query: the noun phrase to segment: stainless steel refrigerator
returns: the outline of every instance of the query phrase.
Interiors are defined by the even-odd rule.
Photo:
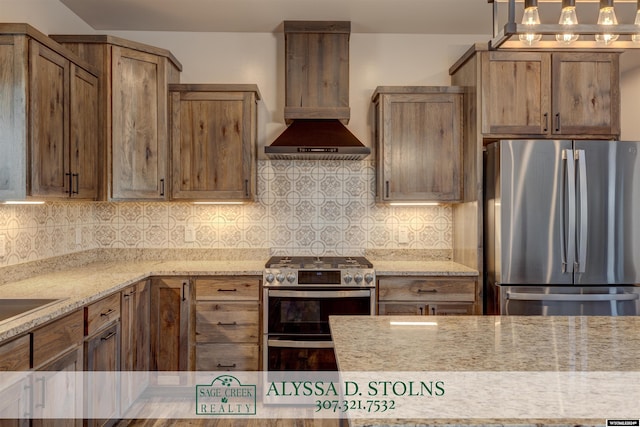
[[[485,196],[484,205],[487,312],[491,314],[524,315],[639,315],[640,308],[640,142],[568,140],[500,140],[487,146],[485,169]]]

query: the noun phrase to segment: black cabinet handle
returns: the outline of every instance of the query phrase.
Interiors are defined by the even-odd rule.
[[[45,408],[46,392],[46,381],[44,376],[42,377],[36,378],[35,382],[41,382],[42,384],[42,388],[41,399],[42,403],[38,404],[35,405],[36,408]]]
[[[75,178],[75,190],[73,190],[71,194],[79,194],[79,174],[77,173],[73,174],[72,173],[72,178]]]
[[[244,182],[245,186],[245,197],[249,197],[249,180],[247,179],[246,178]]]
[[[186,286],[188,285],[188,281],[183,281],[182,286],[182,301],[186,301],[187,300],[186,293]]]
[[[100,314],[100,316],[104,316],[105,317],[109,316],[116,311],[113,309],[109,309],[109,310]]]
[[[225,365],[218,363],[217,366],[219,368],[235,368],[236,366],[236,364],[234,363],[231,365]]]
[[[418,289],[417,292],[420,293],[436,293],[438,292],[437,289]]]
[[[560,131],[560,113],[556,113],[555,118],[556,116],[556,126],[555,131],[558,132]]]
[[[160,192],[160,196],[165,196],[165,179],[163,178],[161,179],[160,180],[161,188]]]
[[[390,183],[389,181],[385,181],[385,197],[388,198],[390,197]]]
[[[543,131],[546,132],[548,131],[548,121],[549,115],[548,113],[544,113],[544,127]]]
[[[106,341],[116,336],[116,332],[110,332],[109,334],[101,338],[101,341]]]
[[[67,191],[64,192],[67,193],[71,198],[72,192],[72,185],[73,187],[72,180],[72,174],[70,173],[65,173],[65,177],[69,178],[68,179],[68,185],[69,187]]]
[[[237,326],[237,322],[235,321],[227,323],[223,322],[218,322],[217,325],[220,326]]]
[[[217,292],[237,292],[237,289],[233,288],[235,289],[218,289]]]

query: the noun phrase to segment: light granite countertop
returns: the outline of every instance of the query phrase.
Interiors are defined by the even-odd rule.
[[[82,266],[49,273],[39,274],[29,278],[5,284],[0,287],[0,298],[33,298],[60,299],[60,301],[11,320],[0,322],[0,341],[10,338],[95,301],[148,277],[157,276],[262,275],[266,259],[261,260],[215,261],[198,260],[192,261],[185,260],[165,261],[125,261],[95,262]]]
[[[640,317],[626,317],[460,316],[443,316],[422,318],[411,316],[330,316],[330,324],[339,370],[345,372],[355,371],[380,372],[464,372],[507,375],[535,373],[550,373],[558,375],[579,373],[579,377],[592,373],[636,375],[640,373]],[[351,425],[358,426],[498,425],[538,426],[543,425],[569,426],[584,425],[605,426],[605,419],[561,419],[557,418],[525,419],[487,419],[481,418],[459,419],[422,419],[409,417],[409,419],[351,419]],[[467,389],[465,397],[467,404],[473,404],[475,396],[492,395],[494,405],[498,405],[500,390],[493,389],[491,384],[482,384],[480,389]],[[524,392],[517,387],[508,391],[512,397]],[[610,407],[610,418],[616,418],[616,407]],[[636,405],[635,418],[640,417],[640,408]],[[606,391],[598,390],[600,396],[606,399]]]
[[[402,260],[392,260],[370,259],[376,271],[377,276],[476,276],[479,274],[478,270],[473,269],[452,261]]]
[[[60,301],[24,315],[0,322],[0,341],[11,338],[60,316],[82,307],[138,281],[153,276],[261,275],[269,255],[269,249],[253,249],[249,250],[210,251],[206,250],[99,250],[64,256],[32,264],[0,269],[0,298],[31,298],[60,299]],[[378,275],[466,275],[477,276],[477,271],[450,261],[405,261],[397,258],[407,255],[403,252],[392,256],[393,260],[372,259]]]

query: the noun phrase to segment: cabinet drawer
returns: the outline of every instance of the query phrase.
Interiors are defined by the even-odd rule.
[[[85,308],[85,335],[88,336],[103,328],[113,321],[120,318],[120,293],[117,293],[102,299],[86,307]]]
[[[33,331],[33,367],[38,368],[45,362],[54,358],[63,353],[72,347],[80,345],[83,339],[83,314],[81,310],[75,312]]]
[[[462,303],[458,304],[454,303],[442,303],[438,304],[428,304],[428,315],[469,315],[473,314],[473,304],[469,303]]]
[[[237,342],[258,343],[259,333],[259,305],[254,303],[232,303],[198,302],[196,306],[196,342],[222,343]]]
[[[246,300],[259,301],[259,290],[260,277],[225,276],[223,277],[196,279],[196,300]]]
[[[203,371],[254,371],[259,369],[259,348],[257,344],[198,344],[196,347],[196,370]]]
[[[7,371],[27,371],[30,367],[30,351],[31,347],[29,334],[0,345],[0,372]]]
[[[383,303],[379,303],[378,307],[379,315],[427,315],[428,306],[427,304],[405,303],[385,302]]]
[[[467,278],[437,278],[408,277],[404,278],[380,278],[378,282],[378,289],[379,301],[430,301],[437,302],[441,301],[452,302],[473,302],[475,299],[475,280]]]

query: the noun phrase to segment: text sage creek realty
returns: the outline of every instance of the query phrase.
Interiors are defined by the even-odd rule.
[[[342,384],[333,382],[315,381],[282,381],[282,382],[270,382],[266,394],[268,396],[362,396],[374,397],[427,396],[441,396],[445,394],[444,381],[368,381],[365,385],[354,381],[346,381]]]

